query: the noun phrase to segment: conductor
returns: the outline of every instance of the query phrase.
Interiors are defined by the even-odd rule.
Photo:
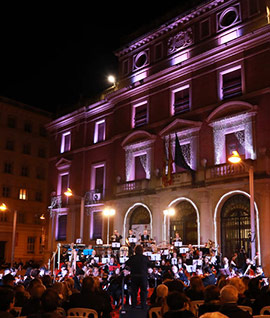
[[[132,307],[135,308],[137,304],[137,297],[139,287],[140,289],[141,308],[145,309],[147,308],[146,302],[147,298],[147,281],[148,269],[151,265],[151,263],[148,258],[148,257],[143,255],[143,247],[140,245],[136,245],[135,250],[135,255],[131,256],[124,264],[129,267],[131,272],[131,295]]]

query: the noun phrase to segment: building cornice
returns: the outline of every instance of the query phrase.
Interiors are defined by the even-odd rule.
[[[210,0],[206,3],[202,4],[188,12],[184,12],[176,17],[172,19],[158,28],[138,38],[132,42],[127,46],[121,48],[115,52],[115,55],[119,57],[137,49],[138,48],[167,33],[174,29],[176,29],[179,25],[183,25],[188,22],[212,9],[214,7],[216,7],[225,2],[232,2],[232,0]]]

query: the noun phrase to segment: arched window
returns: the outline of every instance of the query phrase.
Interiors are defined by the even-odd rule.
[[[181,239],[182,237],[183,244],[197,244],[198,240],[197,235],[197,215],[195,210],[193,206],[187,201],[182,201],[175,206],[174,207],[175,211],[175,215],[170,218],[170,237],[174,237],[175,236],[175,232],[179,232]]]
[[[243,247],[250,255],[250,209],[249,198],[243,195],[235,195],[229,198],[224,204],[221,211],[221,242],[222,252],[223,256],[230,257],[232,256],[234,252],[239,252]]]

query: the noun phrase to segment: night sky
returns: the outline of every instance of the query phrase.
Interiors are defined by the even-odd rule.
[[[149,0],[132,2],[124,1],[81,1],[82,5],[74,4],[68,6],[66,2],[42,2],[38,1],[27,5],[25,1],[20,5],[11,4],[9,8],[1,8],[0,30],[1,34],[0,77],[0,95],[52,112],[65,111],[79,104],[88,98],[93,97],[109,86],[107,82],[107,75],[111,73],[117,75],[117,60],[113,52],[138,35],[142,34],[161,24],[156,21],[166,21],[170,18],[179,14],[183,7],[188,10],[192,5],[196,5],[205,0],[168,0],[164,2],[160,2]]]

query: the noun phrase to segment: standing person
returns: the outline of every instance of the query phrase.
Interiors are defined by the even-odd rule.
[[[133,239],[137,237],[133,234],[133,230],[131,229],[129,229],[129,233],[127,239],[126,237],[126,241],[128,248],[128,256],[131,257],[134,253],[134,251],[136,243],[130,242],[129,239]]]
[[[148,232],[146,228],[143,233],[143,236],[142,234],[140,240],[142,245],[144,248],[147,247],[150,242],[150,235],[149,237]]]
[[[140,287],[140,292],[141,306],[144,310],[146,308],[147,290],[147,283],[148,269],[151,265],[151,263],[147,257],[143,255],[143,248],[140,244],[135,247],[135,255],[131,256],[128,261],[126,261],[125,265],[129,267],[131,272],[131,293],[132,307],[135,308],[137,304],[137,298],[138,290]]]

